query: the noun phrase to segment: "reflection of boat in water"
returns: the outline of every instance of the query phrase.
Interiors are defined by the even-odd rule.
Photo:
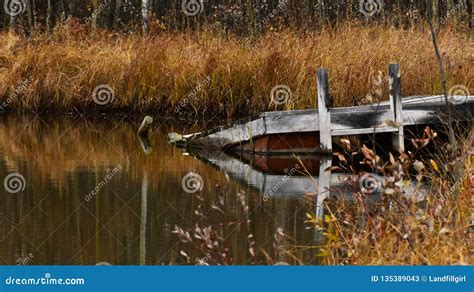
[[[247,185],[251,186],[263,195],[286,196],[299,196],[308,193],[313,193],[317,192],[317,181],[320,165],[320,156],[310,156],[306,157],[300,161],[294,156],[265,156],[255,155],[240,159],[234,157],[222,151],[197,148],[193,150],[190,154],[224,172],[234,179],[238,180]],[[338,175],[332,174],[332,179],[333,185],[341,184],[338,180]],[[313,172],[311,176],[306,173],[305,169],[308,165],[312,171],[317,167],[317,173]]]
[[[237,158],[223,151],[195,148],[190,154],[224,172],[234,179],[257,190],[265,198],[289,196],[296,197],[311,194],[317,196],[317,211],[321,216],[323,201],[330,195],[337,195],[349,199],[353,198],[352,194],[362,187],[359,183],[360,178],[354,175],[341,173],[333,173],[327,169],[331,166],[331,158],[317,155],[297,156],[277,156],[245,155],[241,158]],[[371,182],[367,187],[373,186],[369,200],[378,200],[383,189],[384,178],[376,175],[371,175]],[[411,195],[418,191],[416,184],[411,183],[404,187],[405,195]]]

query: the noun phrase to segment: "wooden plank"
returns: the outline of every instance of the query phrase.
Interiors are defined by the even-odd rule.
[[[217,131],[209,135],[192,140],[190,144],[194,146],[215,147],[219,148],[224,147],[228,145],[249,141],[254,138],[265,134],[265,124],[263,119],[259,117],[259,119],[240,125],[235,126],[221,131]]]
[[[398,126],[398,130],[394,136],[393,140],[394,146],[400,153],[405,151],[404,143],[403,114],[401,95],[401,90],[400,71],[399,64],[389,64],[389,84],[390,104],[391,110],[393,114],[393,120]]]
[[[320,137],[321,151],[331,153],[332,151],[332,145],[331,122],[331,116],[328,108],[330,104],[329,86],[328,77],[328,73],[326,69],[318,69],[317,74],[317,96],[319,124],[319,133]]]
[[[299,114],[294,116],[290,115],[276,116],[270,117],[265,119],[266,134],[291,133],[292,132],[308,132],[319,131],[319,116],[314,110],[305,114]]]

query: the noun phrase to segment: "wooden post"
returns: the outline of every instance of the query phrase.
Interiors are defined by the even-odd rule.
[[[403,114],[402,107],[401,94],[401,90],[400,71],[399,64],[389,64],[389,85],[390,103],[390,107],[393,114],[394,125],[399,128],[393,138],[393,142],[394,146],[399,152],[405,152],[404,141]]]
[[[331,153],[332,151],[332,145],[331,124],[330,113],[328,108],[331,103],[329,93],[328,74],[326,69],[320,68],[317,72],[317,96],[319,119],[320,148],[322,152]]]
[[[323,157],[320,161],[319,179],[318,184],[317,192],[316,205],[315,215],[319,220],[324,220],[324,208],[326,199],[330,196],[331,178],[331,170],[325,171],[332,166],[332,157]],[[315,233],[315,241],[318,243],[323,243],[327,237],[324,234],[325,230],[321,229],[317,229]]]
[[[331,170],[325,171],[332,166],[332,157],[323,157],[320,161],[320,166],[318,184],[318,190],[317,188],[318,193],[316,205],[316,216],[321,219],[323,218],[324,214],[324,201],[328,198],[330,194],[331,180]]]

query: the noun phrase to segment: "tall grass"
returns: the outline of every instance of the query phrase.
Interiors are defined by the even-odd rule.
[[[452,177],[452,162],[449,154],[440,150],[420,160],[415,160],[406,164],[411,172],[416,169],[420,179],[424,179],[428,184],[416,190],[414,195],[407,196],[394,189],[390,193],[386,187],[379,203],[371,205],[367,203],[371,195],[358,190],[353,192],[354,202],[333,198],[327,203],[328,212],[324,220],[319,221],[309,215],[310,221],[319,229],[325,230],[326,242],[314,247],[327,265],[463,265],[472,264],[472,211],[472,196],[474,188],[473,161],[474,155],[473,151],[474,136],[471,128],[469,137],[458,137],[464,154],[455,158],[464,162],[464,175],[453,182]],[[394,161],[381,166],[387,171],[394,167]],[[414,177],[406,174],[407,180]],[[392,176],[385,174],[387,179]],[[392,178],[389,182],[397,181]]]
[[[328,67],[330,75],[330,89],[336,106],[360,104],[367,94],[374,91],[374,79],[385,76],[389,62],[400,62],[402,71],[403,96],[441,93],[441,85],[436,68],[436,62],[428,32],[420,28],[406,30],[379,25],[370,27],[347,23],[335,29],[324,29],[318,32],[298,33],[291,31],[269,33],[257,39],[240,37],[209,29],[197,32],[153,35],[126,35],[101,31],[91,34],[86,34],[72,26],[60,26],[51,34],[25,38],[9,33],[0,34],[0,101],[7,99],[19,82],[31,77],[33,81],[14,98],[10,98],[7,109],[41,111],[48,109],[61,112],[97,110],[126,112],[133,111],[188,118],[221,117],[234,118],[274,109],[302,109],[315,107],[315,70],[320,67]],[[449,85],[462,84],[473,90],[473,46],[468,34],[446,27],[439,34],[440,47],[446,63]],[[115,95],[113,103],[103,106],[96,105],[92,98],[94,87],[105,83],[113,88]],[[286,105],[277,107],[271,103],[270,93],[273,87],[280,84],[288,85],[292,92],[292,97]],[[377,98],[387,99],[386,83]]]

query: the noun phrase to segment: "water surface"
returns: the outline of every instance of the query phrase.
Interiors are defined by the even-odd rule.
[[[315,208],[301,195],[264,197],[255,187],[217,167],[186,154],[181,150],[167,144],[166,135],[169,131],[190,132],[197,129],[184,129],[176,124],[155,123],[150,142],[154,150],[146,156],[136,135],[137,121],[125,119],[85,121],[82,117],[47,120],[37,117],[19,117],[0,120],[0,179],[3,184],[8,176],[10,185],[0,188],[0,264],[31,264],[94,265],[98,263],[109,263],[113,265],[154,265],[210,263],[217,264],[195,244],[183,243],[174,231],[175,225],[191,231],[196,225],[202,227],[210,226],[222,235],[221,241],[232,264],[270,264],[280,261],[295,263],[317,263],[316,251],[294,248],[314,243],[314,231],[306,228],[305,214]],[[189,193],[182,186],[183,177],[191,173],[200,175],[202,182],[197,192]]]

